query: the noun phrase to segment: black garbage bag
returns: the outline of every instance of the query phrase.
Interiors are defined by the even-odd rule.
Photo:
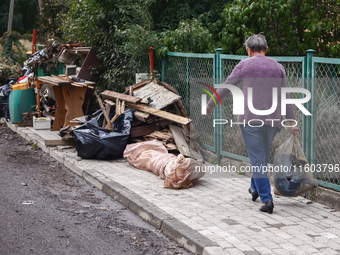
[[[117,118],[113,124],[114,130],[108,130],[101,127],[104,119],[103,112],[100,110],[87,117],[85,124],[73,130],[76,139],[78,156],[87,159],[101,159],[106,160],[111,159],[122,158],[126,146],[130,135],[131,126],[133,119],[133,110],[129,110],[125,111]],[[112,107],[110,113],[110,119],[115,115],[115,107]]]
[[[274,187],[274,194],[279,195],[293,197],[297,196],[309,191],[317,186],[312,173],[309,167],[307,159],[296,136],[291,135],[289,139],[279,147],[277,149],[274,157],[273,168],[271,172],[269,172],[270,179]]]
[[[16,83],[16,79],[8,79],[8,83],[0,87],[0,117],[5,117],[7,121],[8,120],[10,119],[8,103],[9,95],[12,89],[12,85]]]

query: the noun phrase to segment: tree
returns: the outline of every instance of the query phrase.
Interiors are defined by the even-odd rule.
[[[61,16],[60,23],[60,30],[66,40],[76,42],[81,41],[86,45],[94,48],[103,62],[104,72],[99,83],[99,87],[112,89],[120,91],[125,87],[134,83],[134,75],[139,69],[142,57],[148,57],[147,52],[149,46],[158,44],[158,40],[155,33],[152,30],[152,20],[149,15],[148,9],[152,1],[144,0],[135,1],[129,0],[86,0],[80,1],[70,0],[65,3],[69,6],[68,12]]]
[[[50,37],[61,37],[61,34],[57,32],[60,25],[59,23],[58,25],[58,17],[64,13],[68,12],[68,7],[64,2],[66,1],[58,0],[41,0],[40,12],[39,19],[39,33],[41,36]]]
[[[223,9],[227,4],[231,2],[230,0],[203,0],[199,1],[193,0],[154,0],[150,7],[150,11],[153,18],[154,24],[154,29],[158,31],[171,30],[175,30],[179,25],[180,21],[187,21],[193,19],[197,19],[201,22],[206,26],[213,23],[218,20]]]
[[[27,33],[31,33],[35,27],[37,28],[39,16],[38,4],[38,0],[15,0],[13,20],[13,25],[12,30],[20,33],[21,34]],[[0,4],[0,35],[7,31],[8,16],[9,12],[9,8],[10,0],[2,0]]]
[[[243,44],[246,38],[254,33],[264,32],[268,40],[270,55],[305,55],[305,50],[311,48],[318,50],[319,56],[340,56],[339,47],[339,24],[338,20],[340,3],[336,0],[279,0],[275,1],[263,0],[237,0],[233,1],[207,0],[197,1],[191,0],[175,1],[165,0],[67,0],[61,1],[44,0],[60,4],[51,9],[52,14],[58,16],[59,22],[52,20],[59,29],[55,30],[62,36],[65,42],[77,42],[82,41],[87,46],[92,46],[103,61],[104,72],[98,87],[120,90],[134,82],[134,73],[146,70],[148,65],[148,46],[153,46],[160,57],[167,51],[181,51],[202,53],[215,52],[216,47],[223,47],[224,53],[239,54],[246,54]],[[67,10],[59,14],[66,5]]]
[[[237,0],[225,8],[222,14],[222,18],[214,24],[220,28],[221,32],[217,34],[220,46],[224,48],[224,52],[234,54],[245,54],[243,43],[248,36],[255,33],[264,32],[268,41],[269,47],[268,55],[304,55],[306,50],[310,48],[315,49],[320,56],[340,56],[340,28],[339,26],[340,2],[336,0],[284,0],[270,1],[262,0],[258,1],[248,0],[243,1]]]
[[[164,46],[160,48],[157,52],[160,56],[165,56],[167,51],[189,52],[200,53],[205,53],[214,52],[216,48],[210,32],[202,23],[196,19],[191,19],[193,20],[179,22],[180,23],[177,29],[172,31],[171,30],[161,33],[163,40]]]

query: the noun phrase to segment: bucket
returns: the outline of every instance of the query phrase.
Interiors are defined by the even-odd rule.
[[[35,93],[33,88],[30,89],[20,90],[12,90],[9,96],[9,110],[10,114],[11,122],[15,124],[24,122],[23,121],[23,113],[29,112],[28,111],[32,108],[30,107],[36,104],[36,100]]]
[[[12,90],[22,90],[29,89],[30,87],[30,83],[28,82],[23,82],[25,83],[20,83],[12,85]]]

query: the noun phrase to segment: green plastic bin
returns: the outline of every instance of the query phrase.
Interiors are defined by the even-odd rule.
[[[36,105],[36,98],[35,93],[33,88],[29,89],[21,90],[13,90],[10,92],[9,99],[9,110],[10,114],[11,122],[15,124],[24,122],[23,121],[23,116],[22,114],[29,111],[31,107],[31,106]]]

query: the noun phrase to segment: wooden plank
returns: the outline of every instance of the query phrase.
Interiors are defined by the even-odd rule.
[[[158,118],[158,119],[155,120],[155,121],[157,124],[158,125],[161,127],[164,127],[169,125],[170,124],[174,124],[174,122],[170,120]]]
[[[55,97],[56,98],[57,106],[55,114],[55,119],[53,123],[53,127],[52,130],[57,131],[55,130],[60,130],[61,127],[63,127],[65,120],[66,111],[64,98],[63,96],[61,87],[57,86],[52,86]]]
[[[126,101],[128,103],[136,104],[140,102],[141,100],[142,99],[133,96],[127,95],[120,93],[112,91],[106,90],[102,92],[101,95],[104,99],[109,99],[115,101],[117,99],[124,101]]]
[[[57,86],[63,86],[70,85],[72,84],[68,81],[64,81],[66,80],[55,77],[48,76],[44,76],[42,77],[38,77],[38,80],[44,83]]]
[[[191,158],[198,159],[203,159],[204,161],[204,157],[202,155],[200,150],[201,146],[195,141],[194,142],[191,138],[190,143],[190,148]]]
[[[173,125],[169,125],[170,130],[173,136],[177,147],[180,153],[186,156],[190,157],[190,149],[188,145],[181,129],[181,128],[178,127]]]
[[[129,92],[129,94],[132,89],[132,91],[138,88],[143,87],[143,86],[152,82],[152,79],[148,79],[146,80],[145,80],[130,86],[126,88],[125,89],[125,93]]]
[[[190,123],[190,124],[186,126],[182,126],[182,132],[187,141],[189,145],[191,156],[191,158],[198,159],[204,159],[201,152],[202,146],[201,148],[199,140],[200,136],[199,132],[195,129],[193,123]],[[189,141],[187,140],[190,139]]]
[[[162,110],[158,110],[148,106],[140,104],[136,104],[128,103],[127,104],[130,108],[145,112],[149,113],[158,117],[164,118],[180,124],[185,125],[189,124],[192,120],[187,118],[170,113]]]
[[[146,135],[145,134],[144,139],[149,140],[157,139],[158,140],[163,142],[161,143],[166,143],[173,142],[174,139],[170,131],[166,129],[162,129],[164,130],[157,131],[157,130],[148,135]]]
[[[180,96],[159,85],[154,82],[151,82],[140,89],[136,91],[134,91],[134,96],[143,100],[144,98],[147,102],[149,98],[151,99],[149,104],[148,105],[158,110],[163,109],[168,106],[180,100],[181,98]]]
[[[112,101],[110,100],[105,100],[106,105],[105,107],[106,115],[109,116],[111,109],[112,106],[114,105]],[[102,128],[106,128],[104,127],[109,123],[107,123],[105,118],[103,119]]]
[[[105,119],[109,128],[112,130],[113,128],[111,124],[110,123],[110,119],[106,111],[105,112],[105,108],[100,97],[99,96],[96,92],[95,90],[94,93],[96,97],[100,107],[103,113]]]
[[[93,82],[86,81],[84,82],[72,82],[71,85],[76,86],[82,86],[87,87],[91,89],[94,89],[93,85],[94,87],[95,83]]]
[[[54,146],[69,145],[74,145],[76,144],[74,140],[70,141],[71,140],[45,140],[45,146]]]
[[[178,91],[176,90],[178,89],[176,89],[167,83],[166,82],[158,81],[157,80],[157,84],[158,84],[164,87],[168,90],[173,92],[174,93],[178,95],[180,95]]]
[[[157,131],[159,130],[159,126],[154,124],[155,125],[150,124],[152,125],[148,125],[133,127],[131,129],[131,137],[133,138],[142,136],[151,134],[152,132]]]
[[[188,117],[187,111],[186,110],[181,100],[178,101],[174,103],[177,114],[179,114],[184,117]]]
[[[145,123],[149,122],[148,121],[149,116],[150,118],[150,114],[144,112],[138,111],[134,111],[133,116],[134,114],[134,118]]]
[[[97,55],[94,49],[90,48],[88,51],[88,54],[86,54],[86,58],[84,60],[79,73],[78,72],[77,78],[80,78],[86,80],[86,81],[97,82],[99,78],[98,72],[93,71],[97,70],[99,66],[102,62],[97,56]],[[82,51],[81,47],[76,48],[78,49],[74,48],[76,51]]]
[[[111,106],[115,105],[115,102],[111,101],[113,100],[106,99],[103,101],[107,104],[111,105]]]
[[[65,117],[64,127],[68,125],[70,125],[70,121],[75,118],[78,117],[84,116],[84,111],[83,113],[82,107],[85,97],[86,91],[86,87],[64,86],[66,87],[62,87],[62,93],[64,98],[65,106],[65,107],[67,111]]]

